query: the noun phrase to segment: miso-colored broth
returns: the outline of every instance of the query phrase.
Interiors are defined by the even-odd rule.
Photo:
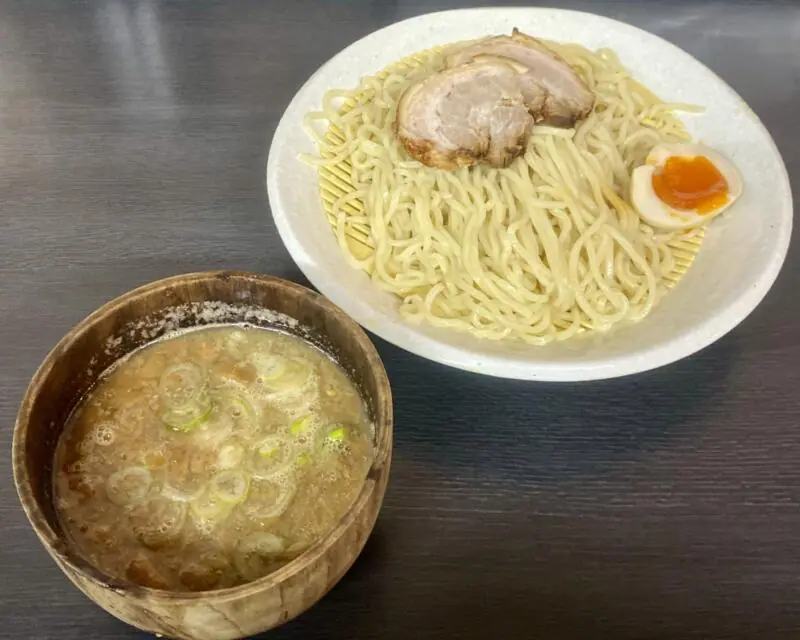
[[[57,511],[65,530],[83,555],[105,573],[149,587],[182,591],[198,591],[228,587],[252,581],[287,563],[332,529],[356,499],[372,461],[374,433],[361,398],[346,374],[322,353],[299,338],[261,328],[230,326],[192,330],[147,346],[113,366],[71,416],[57,447],[54,481]]]

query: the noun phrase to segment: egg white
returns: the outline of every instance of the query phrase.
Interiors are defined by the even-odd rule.
[[[631,201],[642,219],[654,227],[673,230],[685,229],[705,224],[730,207],[742,193],[743,185],[741,175],[734,165],[720,153],[704,145],[696,144],[664,143],[654,147],[648,155],[645,164],[633,170],[631,184]],[[674,209],[662,201],[655,192],[652,182],[654,173],[667,162],[669,157],[704,157],[714,165],[726,180],[728,187],[728,198],[725,204],[707,213],[699,214],[689,210]]]

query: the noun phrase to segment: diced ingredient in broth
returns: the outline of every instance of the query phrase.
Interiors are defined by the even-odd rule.
[[[84,556],[107,574],[153,588],[181,591],[199,591],[230,587],[260,578],[294,558],[333,528],[358,495],[372,459],[373,432],[359,394],[344,372],[321,352],[296,337],[257,328],[233,326],[207,328],[181,333],[143,348],[111,368],[71,417],[57,448],[54,483],[59,516],[72,541]]]

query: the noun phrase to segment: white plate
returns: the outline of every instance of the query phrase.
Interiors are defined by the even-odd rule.
[[[742,321],[760,302],[776,278],[788,248],[792,222],[792,199],[786,168],[769,133],[742,99],[709,69],[677,47],[649,33],[607,18],[565,10],[520,8],[516,9],[473,9],[437,13],[406,20],[373,33],[346,48],[320,68],[297,93],[281,119],[270,149],[267,170],[268,191],[273,217],[284,244],[304,274],[325,295],[367,329],[390,342],[423,357],[461,369],[508,378],[563,381],[607,378],[645,371],[683,358],[715,341]],[[590,48],[612,47],[635,76],[664,100],[700,104],[708,109],[703,115],[684,118],[693,137],[722,151],[736,163],[745,180],[745,193],[728,213],[709,227],[704,245],[688,273],[645,320],[605,335],[536,347],[516,343],[481,340],[463,333],[407,324],[398,316],[398,299],[372,285],[365,274],[349,266],[340,251],[321,205],[316,171],[297,159],[300,152],[316,152],[302,125],[304,114],[320,107],[323,95],[330,88],[355,88],[362,76],[372,74],[405,56],[438,44],[508,32],[514,27],[546,39],[580,43]]]

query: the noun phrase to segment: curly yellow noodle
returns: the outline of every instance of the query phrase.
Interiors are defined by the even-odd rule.
[[[392,131],[399,97],[411,83],[443,67],[443,47],[413,55],[375,76],[364,78],[357,89],[331,91],[323,98],[323,110],[307,114],[304,125],[319,147],[319,155],[304,158],[320,170],[322,198],[341,248],[352,265],[367,272],[376,285],[399,296],[401,313],[408,321],[468,332],[483,339],[515,339],[538,345],[570,338],[586,330],[606,331],[619,323],[642,320],[691,264],[704,236],[701,229],[665,235],[642,222],[628,200],[630,174],[656,144],[690,139],[675,112],[697,110],[689,105],[662,102],[628,73],[611,50],[590,51],[580,45],[548,43],[580,73],[597,97],[593,113],[573,131],[536,126],[525,153],[504,170],[485,166],[446,171],[428,168],[408,157]]]

